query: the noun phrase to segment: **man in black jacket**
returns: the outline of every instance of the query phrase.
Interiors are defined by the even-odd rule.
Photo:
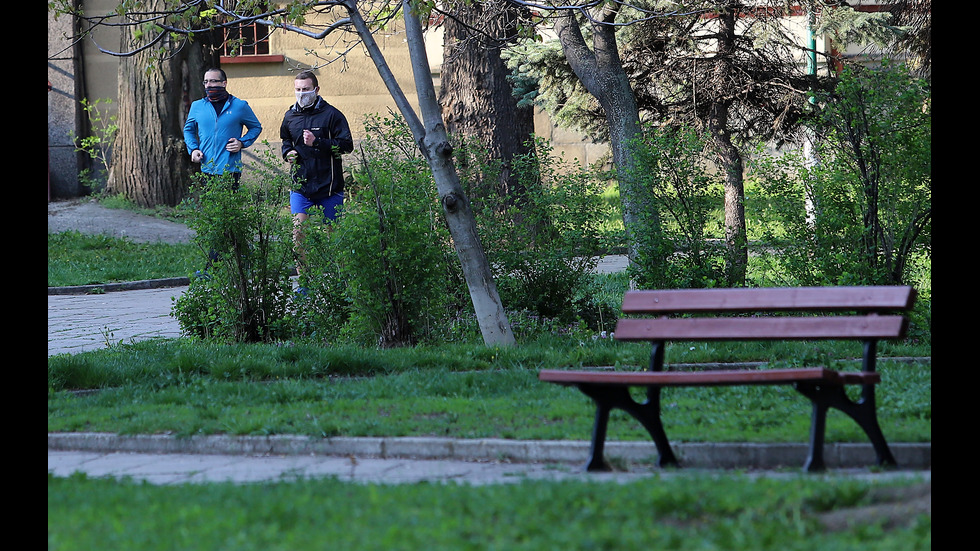
[[[341,154],[353,152],[353,141],[348,122],[341,112],[318,95],[319,88],[316,76],[309,70],[298,74],[294,81],[296,101],[285,114],[281,126],[282,154],[285,160],[292,163],[292,177],[295,185],[290,195],[291,212],[294,216],[294,239],[298,248],[302,239],[301,224],[309,218],[308,209],[315,206],[323,208],[325,221],[334,220],[344,199],[344,180]]]

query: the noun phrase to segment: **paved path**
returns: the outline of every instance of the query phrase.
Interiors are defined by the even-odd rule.
[[[228,482],[245,483],[329,477],[351,482],[372,484],[437,483],[459,483],[473,485],[518,483],[525,480],[575,480],[595,482],[627,482],[652,477],[719,476],[718,470],[688,469],[666,471],[649,467],[631,467],[630,472],[589,473],[574,465],[550,462],[526,463],[498,461],[479,461],[308,455],[300,456],[197,454],[165,454],[122,452],[53,451],[48,449],[48,473],[62,477],[81,471],[92,477],[127,478],[157,484]],[[819,476],[871,479],[876,480],[903,479],[931,482],[931,470],[911,470],[878,472],[867,469],[838,469]],[[755,471],[727,471],[731,476],[795,478],[808,475],[789,470],[759,470]]]
[[[174,299],[186,291],[188,287],[171,287],[155,289],[122,291],[83,295],[48,295],[48,355],[83,352],[105,348],[111,343],[140,341],[155,338],[174,338],[180,336],[179,323],[170,314]]]
[[[94,476],[130,477],[159,484],[191,482],[279,480],[298,476],[327,477],[366,483],[459,482],[474,484],[518,482],[525,479],[627,481],[653,476],[697,476],[741,472],[748,476],[839,476],[881,479],[900,478],[931,480],[931,445],[893,444],[892,451],[904,469],[884,471],[867,467],[875,459],[870,444],[829,444],[824,448],[829,470],[823,475],[805,475],[801,468],[808,450],[805,444],[772,445],[753,443],[675,443],[672,447],[685,468],[662,470],[652,463],[657,453],[652,442],[607,442],[606,457],[621,469],[608,473],[588,473],[583,468],[591,444],[586,441],[521,441],[501,439],[458,439],[431,437],[338,437],[323,439],[286,435],[260,436],[234,436],[220,435],[179,438],[169,435],[121,435],[101,433],[48,433],[48,470],[60,477],[78,471]]]

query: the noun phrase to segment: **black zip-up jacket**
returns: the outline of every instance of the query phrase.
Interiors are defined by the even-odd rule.
[[[301,109],[295,104],[285,113],[280,130],[280,137],[282,141],[282,153],[284,160],[288,151],[297,150],[298,156],[292,176],[294,182],[301,187],[297,190],[311,201],[317,201],[344,190],[343,168],[341,154],[353,152],[353,141],[348,122],[341,112],[318,96],[312,107]],[[307,146],[303,140],[303,129],[311,130],[316,137],[312,146]]]

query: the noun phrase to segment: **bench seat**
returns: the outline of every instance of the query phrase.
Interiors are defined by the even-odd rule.
[[[880,373],[842,372],[820,367],[804,368],[745,370],[676,371],[645,372],[553,370],[543,370],[539,372],[539,380],[568,385],[583,383],[640,386],[709,386],[732,385],[814,383],[839,384],[875,384],[880,382]]]

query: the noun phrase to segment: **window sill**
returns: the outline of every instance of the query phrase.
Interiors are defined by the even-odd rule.
[[[235,57],[227,56],[220,56],[220,63],[223,64],[250,63],[279,63],[284,61],[285,59],[284,55],[244,55]]]

